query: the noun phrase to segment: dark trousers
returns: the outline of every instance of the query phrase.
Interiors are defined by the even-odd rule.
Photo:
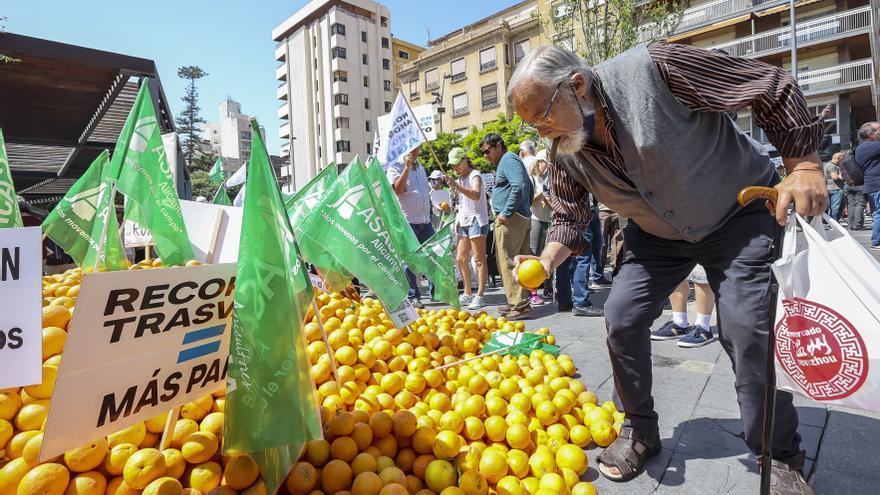
[[[433,226],[430,222],[425,224],[410,224],[420,244],[423,243],[436,233]],[[408,299],[420,300],[421,295],[419,289],[416,275],[415,275],[408,267],[405,272],[409,285]],[[433,285],[429,280],[429,293],[433,296]]]
[[[848,229],[851,230],[855,227],[864,228],[864,218],[866,198],[863,192],[863,186],[846,186],[844,191],[848,212],[848,220],[847,218]]]
[[[650,325],[661,314],[665,301],[678,284],[686,278],[697,262],[705,267],[710,287],[716,295],[719,339],[731,361],[735,376],[735,386],[744,426],[744,438],[749,448],[756,454],[761,450],[767,339],[772,323],[769,318],[771,299],[769,295],[771,251],[771,242],[774,224],[763,206],[756,203],[739,213],[718,230],[699,242],[665,240],[644,232],[631,220],[624,229],[626,259],[617,276],[604,307],[608,335],[607,343],[614,376],[615,391],[614,398],[618,408],[626,413],[625,424],[650,435],[658,431],[657,416],[652,395],[652,373]],[[778,392],[776,400],[776,419],[774,435],[774,457],[786,457],[799,453],[798,417],[790,393]]]

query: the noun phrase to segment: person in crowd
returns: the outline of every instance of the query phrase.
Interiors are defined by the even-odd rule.
[[[756,454],[761,453],[767,338],[772,323],[767,316],[774,301],[769,296],[771,245],[775,224],[784,224],[790,203],[800,215],[815,216],[827,210],[828,195],[817,147],[823,132],[822,123],[810,112],[798,84],[786,70],[752,59],[732,57],[681,44],[641,44],[593,68],[576,55],[553,45],[534,48],[518,65],[508,84],[507,96],[518,115],[545,137],[555,139],[549,156],[553,219],[544,251],[536,258],[549,273],[571,255],[589,248],[583,234],[591,221],[588,191],[629,221],[624,230],[627,253],[604,307],[609,355],[614,377],[614,399],[626,416],[618,438],[597,458],[597,469],[608,479],[621,482],[631,480],[644,470],[646,460],[661,452],[658,418],[653,399],[650,325],[661,314],[666,298],[698,263],[704,266],[718,305],[720,338],[733,366],[746,444]],[[797,415],[790,392],[776,393],[776,418],[771,476],[776,494],[813,494],[803,475],[805,452],[801,450]],[[789,177],[780,183],[763,147],[737,129],[726,113],[748,107],[781,155]],[[761,201],[740,208],[736,195],[746,186],[775,186],[778,192],[774,221]]]
[[[535,155],[527,155],[523,160],[529,175],[529,179],[532,185],[534,193],[531,208],[531,226],[529,246],[532,253],[540,252],[543,248],[546,237],[546,231],[549,226],[551,211],[548,205],[549,200],[545,194],[546,164],[546,159],[540,158],[535,150],[536,145],[533,141],[527,140],[520,143],[521,157],[525,150],[529,153],[535,152]],[[544,304],[544,299],[535,288],[531,291],[530,302],[533,306],[539,306]],[[546,297],[548,293],[552,296],[552,278],[548,277],[543,286],[543,292]],[[528,159],[534,157],[533,161]]]
[[[870,202],[873,223],[870,244],[870,250],[880,251],[880,122],[867,122],[859,128],[859,138],[860,142],[855,151],[854,157],[856,163],[862,171],[864,179],[864,186],[863,191]]]
[[[499,134],[489,133],[484,136],[479,145],[481,152],[489,162],[496,166],[495,182],[491,198],[491,206],[495,215],[494,236],[494,244],[498,269],[501,275],[507,302],[499,308],[499,312],[510,320],[519,320],[528,317],[532,312],[527,293],[511,273],[515,256],[529,253],[529,240],[531,209],[531,203],[533,192],[524,164],[518,156],[508,151],[505,142]]]
[[[841,217],[842,211],[843,190],[844,182],[840,175],[840,170],[839,166],[845,154],[838,152],[833,155],[831,160],[823,165],[824,169],[825,178],[829,196],[829,208],[828,213],[834,220],[839,221]]]
[[[452,212],[452,199],[450,193],[445,187],[445,175],[439,170],[435,170],[429,175],[428,180],[430,188],[429,198],[431,207],[431,223],[435,230],[439,230],[443,226],[445,218]]]
[[[715,302],[714,294],[708,282],[705,269],[698,263],[687,278],[681,282],[669,297],[669,301],[672,309],[672,318],[651,334],[651,339],[659,341],[677,339],[679,347],[690,348],[701,347],[716,340],[711,329],[711,316]],[[695,299],[697,314],[694,326],[689,324],[687,309],[688,298],[690,291],[689,282],[694,283]]]
[[[604,274],[610,258],[610,264],[612,271],[612,278],[619,258],[623,242],[615,243],[616,238],[622,239],[622,235],[617,235],[621,232],[620,222],[620,218],[618,214],[600,202],[597,207],[599,215],[603,241],[603,245],[598,257],[599,261],[598,272]],[[612,281],[603,276],[606,285]]]
[[[863,178],[860,169],[855,163],[853,155],[854,150],[850,150],[844,156],[839,165],[840,176],[844,182],[844,195],[847,213],[847,227],[850,232],[867,229],[864,225],[865,217],[866,196],[863,191],[864,187]],[[857,175],[858,180],[851,175],[850,171]]]
[[[457,180],[447,175],[446,182],[452,191],[459,196],[456,218],[456,228],[459,238],[457,246],[456,261],[462,276],[463,292],[459,299],[462,306],[474,311],[480,309],[486,305],[484,293],[488,277],[488,267],[486,257],[486,242],[489,229],[488,210],[482,178],[478,170],[474,169],[470,160],[463,148],[455,147],[448,153],[448,163],[458,175]],[[477,293],[472,295],[471,258],[476,265],[477,279]]]
[[[598,317],[604,316],[604,310],[590,302],[590,293],[588,282],[594,255],[591,249],[587,249],[584,254],[567,258],[556,271],[557,277],[557,291],[560,311],[571,310],[574,316]],[[586,243],[591,247],[599,229],[595,224],[598,220],[598,214],[591,221],[583,235]]]
[[[427,241],[435,232],[431,220],[431,209],[429,197],[430,190],[427,175],[424,168],[416,161],[421,147],[417,147],[403,156],[403,163],[395,162],[390,165],[386,171],[387,178],[391,184],[398,199],[403,213],[420,243]],[[417,308],[423,308],[418,280],[415,274],[407,267],[406,274],[409,284],[408,300]],[[429,291],[433,291],[429,282]]]

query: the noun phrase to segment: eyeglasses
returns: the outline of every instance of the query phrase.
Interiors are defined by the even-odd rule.
[[[555,88],[554,92],[542,117],[543,119],[547,119],[552,109],[552,107],[558,95],[559,90],[561,86],[568,79],[564,79],[558,83]]]
[[[480,151],[483,156],[489,155],[488,154],[491,150],[493,147],[494,146],[489,146],[485,148],[481,148]]]

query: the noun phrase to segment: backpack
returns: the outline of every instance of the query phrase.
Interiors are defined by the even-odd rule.
[[[848,150],[839,165],[842,177],[847,185],[852,186],[862,186],[864,183],[864,176],[862,171],[858,164],[855,162],[853,150]]]

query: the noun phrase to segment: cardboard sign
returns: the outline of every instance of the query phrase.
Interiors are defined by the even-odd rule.
[[[228,323],[231,319],[236,268],[234,263],[124,272],[92,273],[85,275],[56,382],[47,423],[40,459],[49,458],[189,402],[225,386],[230,332]]]
[[[419,106],[412,107],[412,113],[422,130],[426,139],[431,141],[436,139],[437,132],[434,120],[433,105],[428,104]],[[377,117],[377,127],[378,131],[374,137],[374,148],[373,152],[376,156],[385,157],[384,152],[379,152],[387,143],[393,126],[392,113]]]
[[[130,220],[125,220],[123,229],[124,231],[124,245],[127,247],[142,247],[155,244],[154,243],[149,230],[140,226],[136,223]]]
[[[386,307],[386,312],[394,325],[398,328],[403,328],[418,320],[419,316],[417,311],[409,299],[404,299],[398,307],[392,311],[389,311]]]
[[[0,228],[0,389],[37,384],[42,381],[42,349],[41,276],[42,264],[41,229],[37,227]]]

